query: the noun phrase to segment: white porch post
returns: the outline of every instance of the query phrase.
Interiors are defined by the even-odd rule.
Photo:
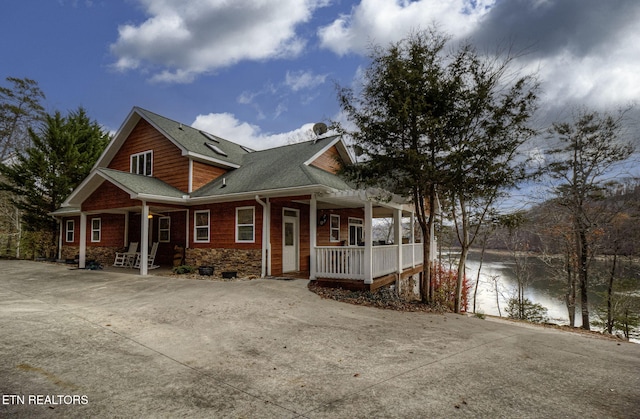
[[[398,259],[397,273],[401,274],[403,270],[403,262],[402,257],[403,253],[402,234],[402,209],[397,209],[394,213],[394,242],[397,247],[397,261]]]
[[[141,237],[140,264],[140,275],[144,276],[148,275],[148,257],[149,235],[149,207],[143,200],[142,204]]]
[[[86,229],[87,217],[85,212],[81,212],[80,217],[80,223],[79,254],[79,268],[82,269],[86,267]]]
[[[123,241],[123,245],[124,247],[128,247],[129,243],[128,244],[129,232],[129,228],[130,214],[128,210],[125,214],[124,234]]]
[[[371,201],[366,201],[364,209],[364,239],[365,243],[364,250],[364,275],[365,277],[364,284],[373,284],[373,271],[372,248],[373,229],[372,228],[373,206]]]
[[[309,280],[316,280],[316,256],[317,234],[317,199],[315,194],[312,194],[310,202],[310,213],[309,217],[310,229],[310,258],[309,265],[310,275]]]
[[[59,227],[59,237],[58,250],[57,259],[60,260],[62,259],[62,255],[63,237],[64,231],[63,231],[66,227],[65,223],[63,218],[57,218],[57,220]]]
[[[412,255],[412,267],[416,267],[415,256],[415,214],[412,210],[411,214],[411,218],[410,223],[411,223],[410,240],[411,243],[414,248],[411,253]]]

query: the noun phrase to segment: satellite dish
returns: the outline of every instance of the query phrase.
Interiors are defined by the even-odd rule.
[[[313,125],[313,132],[318,136],[325,134],[328,130],[327,124],[320,122]]]

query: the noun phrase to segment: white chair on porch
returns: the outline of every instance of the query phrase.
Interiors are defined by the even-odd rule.
[[[148,260],[148,269],[155,269],[160,267],[159,265],[155,265],[154,263],[158,248],[159,243],[158,242],[154,242],[152,246],[150,253],[149,251],[147,262]],[[139,268],[140,266],[141,256],[139,253],[138,256],[135,262],[134,268]]]
[[[114,261],[113,266],[120,267],[131,267],[133,264],[136,258],[139,242],[130,242],[128,250],[125,252],[116,252]]]

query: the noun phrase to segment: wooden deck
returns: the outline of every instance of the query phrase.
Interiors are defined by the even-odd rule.
[[[361,280],[340,279],[322,278],[316,279],[316,283],[320,286],[332,288],[340,288],[355,291],[373,291],[394,284],[398,279],[398,273],[393,273],[379,277],[374,279],[372,284],[366,284]],[[413,268],[405,269],[400,275],[402,279],[419,273],[423,270],[422,265]]]

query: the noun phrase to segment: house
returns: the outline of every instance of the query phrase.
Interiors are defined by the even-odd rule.
[[[185,263],[193,266],[210,265],[217,271],[234,271],[243,276],[253,275],[263,277],[295,273],[326,284],[368,289],[388,284],[399,279],[414,278],[422,266],[422,244],[401,236],[402,218],[413,217],[413,207],[400,197],[377,190],[357,190],[337,174],[342,165],[354,162],[342,137],[333,135],[318,136],[315,140],[260,151],[256,151],[135,106],[88,176],[53,215],[61,222],[60,257],[64,259],[79,257],[80,268],[90,259],[106,264],[113,263],[114,255],[133,242],[139,242],[140,275],[148,274],[149,249],[152,243],[158,243],[154,264],[172,266],[175,248],[184,249]],[[394,217],[396,236],[392,245],[372,243],[372,223],[375,217]]]

